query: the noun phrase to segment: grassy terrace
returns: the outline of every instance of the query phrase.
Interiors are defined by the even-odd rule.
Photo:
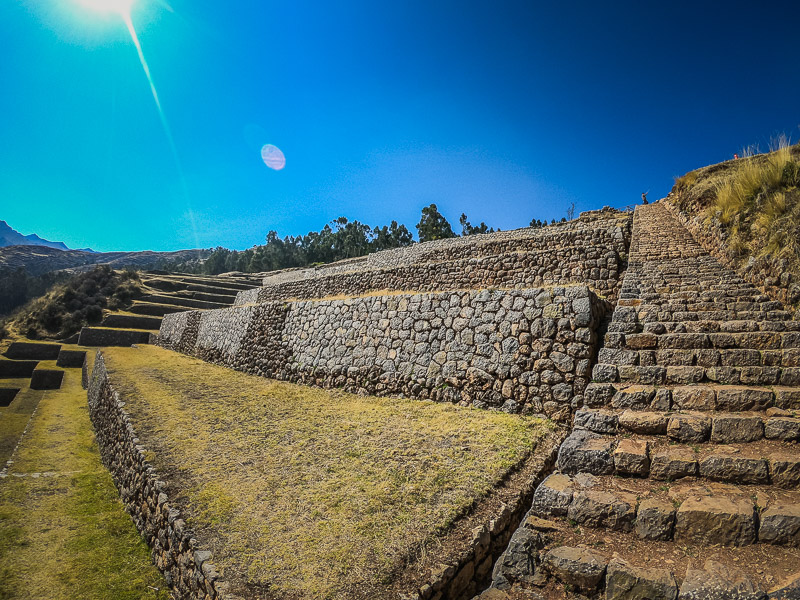
[[[66,369],[62,390],[32,391],[25,387],[8,408],[0,408],[0,439],[16,442],[37,402],[38,408],[27,433],[23,438],[8,477],[0,481],[0,599],[22,598],[40,600],[64,599],[101,600],[165,600],[169,598],[163,578],[150,561],[148,548],[139,537],[130,518],[124,510],[110,476],[101,463],[88,416],[86,393],[80,385],[80,369]]]
[[[366,397],[271,381],[233,371],[148,345],[139,349],[111,348],[104,351],[113,386],[124,396],[133,421],[154,465],[168,485],[169,495],[182,505],[203,544],[214,552],[214,561],[242,595],[285,598],[396,598],[396,590],[420,581],[432,564],[463,546],[470,528],[487,521],[500,502],[502,491],[490,492],[506,478],[505,493],[531,474],[534,450],[553,446],[552,425],[541,420],[415,400]]]

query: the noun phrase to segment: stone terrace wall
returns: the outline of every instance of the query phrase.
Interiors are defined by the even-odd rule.
[[[335,300],[272,302],[216,310],[164,316],[158,344],[252,374],[326,387],[342,387],[350,391],[382,395],[394,394],[496,408],[511,412],[543,413],[555,418],[568,419],[571,406],[580,406],[597,347],[597,326],[608,306],[585,286],[499,291],[473,291],[387,295]],[[194,319],[200,319],[196,334],[189,328]]]
[[[174,507],[166,493],[165,486],[145,457],[145,449],[141,446],[123,403],[110,383],[102,354],[98,352],[88,388],[89,409],[103,463],[109,469],[127,511],[131,516],[137,528],[150,547],[153,561],[164,575],[176,598],[204,600],[211,598],[222,600],[239,600],[227,591],[227,587],[210,561],[211,553],[201,548],[183,519],[180,511]]]
[[[631,217],[615,212],[600,211],[582,215],[580,220],[541,229],[525,229],[430,242],[369,255],[365,258],[339,262],[320,267],[279,273],[264,279],[265,288],[239,293],[236,305],[277,300],[318,298],[341,295],[360,295],[381,290],[404,291],[433,291],[494,288],[526,288],[552,285],[585,284],[611,301],[616,299],[626,263],[631,227]]]

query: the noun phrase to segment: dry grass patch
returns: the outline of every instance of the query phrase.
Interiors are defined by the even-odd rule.
[[[80,385],[80,369],[67,369],[61,390],[39,392],[41,400],[28,432],[21,443],[8,477],[0,481],[0,599],[23,598],[38,600],[61,598],[88,600],[167,600],[169,596],[164,579],[150,561],[148,549],[137,533],[119,498],[110,476],[101,463],[88,415],[86,393]],[[0,416],[0,431],[6,421]]]
[[[416,400],[367,397],[277,382],[251,376],[148,345],[139,349],[111,348],[104,351],[113,386],[124,396],[134,424],[156,467],[169,484],[169,493],[187,511],[200,539],[211,548],[226,577],[242,587],[244,593],[294,598],[385,597],[407,567],[429,552],[438,552],[439,537],[527,459],[553,427],[551,423],[537,419]]]

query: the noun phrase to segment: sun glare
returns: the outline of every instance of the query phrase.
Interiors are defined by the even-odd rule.
[[[80,4],[87,8],[101,12],[113,12],[123,15],[129,15],[135,0],[77,0]]]

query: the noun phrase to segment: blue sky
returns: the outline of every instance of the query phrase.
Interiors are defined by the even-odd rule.
[[[561,218],[572,201],[579,211],[634,203],[646,189],[654,199],[667,194],[677,174],[731,157],[742,146],[756,143],[766,150],[771,136],[784,132],[800,140],[800,69],[797,62],[798,2],[574,2],[372,1],[306,2],[175,0],[138,0],[132,14],[175,143],[176,161],[133,45],[119,15],[92,12],[75,0],[7,0],[0,4],[0,82],[0,216],[19,231],[99,250],[167,250],[221,245],[241,249],[261,242],[270,228],[282,235],[306,233],[341,215],[377,226],[395,219],[414,230],[422,207],[433,201],[455,227],[460,214],[505,229],[524,226],[533,218]],[[269,170],[260,159],[260,147],[270,142],[283,150],[287,163],[282,171]]]

